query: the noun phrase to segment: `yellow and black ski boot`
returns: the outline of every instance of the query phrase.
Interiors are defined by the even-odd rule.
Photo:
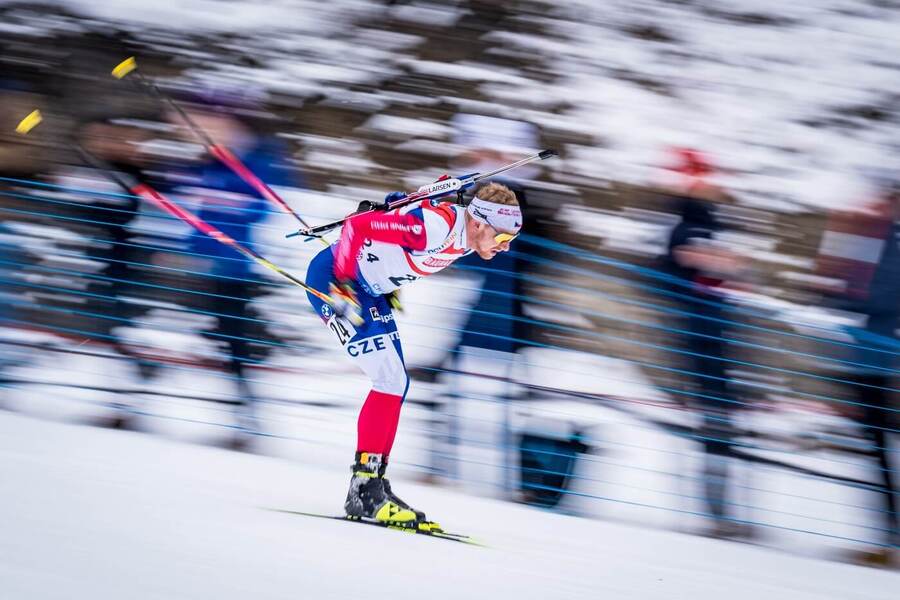
[[[432,521],[428,521],[424,512],[413,508],[395,494],[393,492],[389,481],[385,474],[387,466],[387,460],[385,456],[378,471],[381,478],[384,491],[387,498],[392,502],[405,509],[412,511],[416,516],[417,528],[421,530],[439,532],[443,531],[439,524]]]
[[[419,526],[415,511],[394,501],[386,492],[382,472],[382,455],[362,452],[356,454],[356,461],[352,468],[350,486],[344,506],[348,518],[365,519],[415,529]]]

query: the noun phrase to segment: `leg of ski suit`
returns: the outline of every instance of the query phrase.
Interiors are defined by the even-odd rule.
[[[309,301],[342,347],[347,356],[372,380],[372,387],[359,414],[357,451],[382,455],[386,457],[390,454],[397,428],[401,406],[409,386],[399,335],[390,305],[383,296],[373,296],[360,289],[356,289],[361,306],[364,323],[356,328],[346,320],[336,317],[328,304],[309,294]],[[307,285],[328,294],[329,284],[333,279],[333,256],[331,248],[325,248],[313,259],[307,273]]]

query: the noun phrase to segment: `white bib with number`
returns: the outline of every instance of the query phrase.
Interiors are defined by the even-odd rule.
[[[423,201],[392,211],[393,215],[412,213],[423,220],[426,236],[426,246],[424,250],[414,251],[395,244],[366,240],[356,257],[362,282],[375,294],[385,294],[395,290],[405,284],[440,271],[471,251],[466,249],[465,208],[449,202]]]

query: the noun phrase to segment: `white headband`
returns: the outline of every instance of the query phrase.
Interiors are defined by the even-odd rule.
[[[498,231],[516,233],[521,229],[522,223],[522,213],[518,206],[496,203],[480,199],[476,196],[470,203],[467,208],[467,212],[477,221],[488,224]]]

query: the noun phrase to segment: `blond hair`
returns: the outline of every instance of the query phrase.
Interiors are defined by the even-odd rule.
[[[488,182],[478,187],[475,191],[475,196],[482,200],[499,204],[518,206],[519,203],[513,191],[504,185],[492,182]]]

